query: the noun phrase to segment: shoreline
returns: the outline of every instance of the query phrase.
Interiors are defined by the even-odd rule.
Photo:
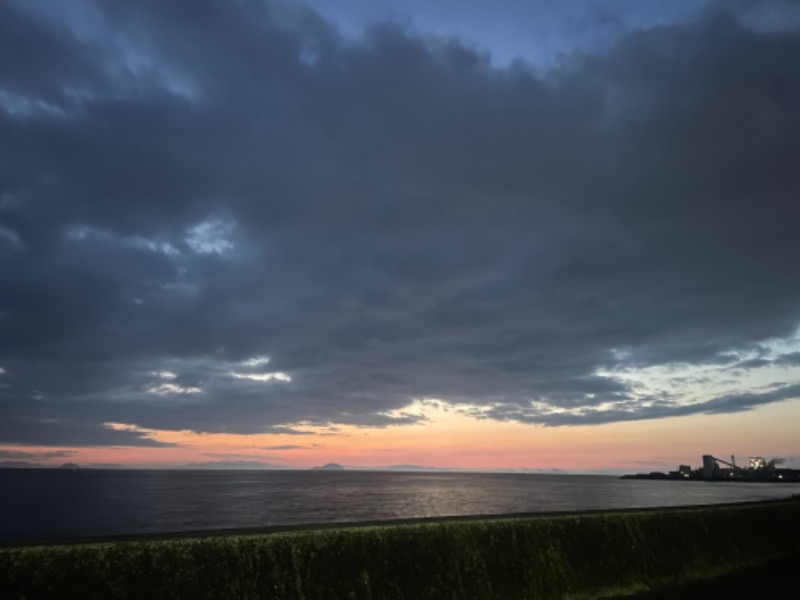
[[[598,509],[590,509],[575,511],[558,511],[494,514],[439,516],[399,519],[318,523],[307,523],[254,527],[176,531],[62,538],[43,538],[12,540],[0,540],[0,550],[37,547],[80,546],[126,543],[195,540],[225,537],[243,537],[290,533],[342,530],[352,530],[373,528],[444,523],[452,524],[482,522],[496,522],[574,517],[651,513],[655,514],[684,512],[698,510],[744,508],[750,506],[780,505],[786,503],[800,503],[800,494],[793,494],[785,498],[769,499],[751,501],[686,505],[674,506]]]

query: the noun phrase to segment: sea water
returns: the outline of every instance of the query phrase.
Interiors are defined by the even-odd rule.
[[[195,471],[0,469],[0,541],[48,539],[345,522],[355,522],[467,515],[503,515],[521,513],[709,504],[785,498],[800,491],[799,484],[625,480],[612,476],[442,472],[297,471]]]

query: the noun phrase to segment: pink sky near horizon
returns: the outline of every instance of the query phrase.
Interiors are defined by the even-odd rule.
[[[56,466],[70,461],[80,464],[117,464],[142,468],[163,468],[214,461],[256,461],[284,468],[306,468],[332,462],[354,467],[383,467],[401,464],[463,469],[558,469],[575,472],[616,471],[637,472],[674,469],[680,464],[700,465],[702,454],[712,454],[727,459],[732,454],[743,460],[752,455],[787,458],[787,466],[800,466],[796,438],[796,420],[800,399],[763,406],[746,412],[717,415],[699,415],[588,426],[550,427],[484,420],[430,406],[425,409],[426,421],[413,425],[378,428],[339,427],[335,435],[323,430],[307,435],[272,435],[201,434],[185,431],[139,430],[152,439],[178,445],[173,447],[79,447],[3,446],[0,450],[39,456],[38,464]],[[64,451],[70,454],[48,457],[47,453]]]

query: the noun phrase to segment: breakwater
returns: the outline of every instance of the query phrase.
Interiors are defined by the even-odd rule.
[[[703,507],[454,519],[297,529],[286,531],[240,532],[0,548],[0,598],[162,598],[277,599],[358,598],[378,599],[473,598],[591,598],[620,595],[721,575],[800,553],[800,500]]]

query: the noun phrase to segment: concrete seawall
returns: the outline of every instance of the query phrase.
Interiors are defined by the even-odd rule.
[[[0,548],[0,598],[130,598],[311,599],[540,598],[594,598],[623,595],[728,573],[783,558],[800,555],[800,500],[688,508],[459,519],[318,528],[260,533],[236,533]]]

